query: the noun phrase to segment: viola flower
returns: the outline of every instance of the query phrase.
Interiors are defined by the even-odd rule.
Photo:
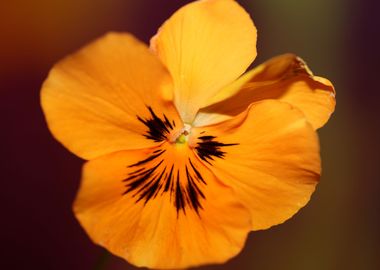
[[[48,126],[55,137],[72,152],[87,161],[83,168],[81,187],[74,203],[74,214],[93,241],[135,265],[156,268],[182,268],[213,263],[223,263],[240,252],[250,231],[266,229],[287,220],[308,202],[320,177],[319,143],[315,130],[324,125],[335,108],[334,88],[328,80],[314,76],[301,59],[291,53],[276,57],[241,76],[256,57],[256,29],[249,15],[234,0],[205,0],[193,2],[181,8],[165,22],[151,41],[150,48],[128,33],[109,33],[56,64],[52,69],[42,88],[41,99]]]

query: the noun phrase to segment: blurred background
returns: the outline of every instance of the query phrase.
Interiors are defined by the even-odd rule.
[[[249,0],[240,2],[252,16],[258,29],[258,64],[273,56],[287,52],[293,52],[304,58],[315,74],[329,78],[335,85],[337,93],[337,108],[327,125],[319,131],[324,175],[310,203],[288,222],[265,231],[251,233],[243,252],[225,265],[202,267],[209,270],[234,269],[380,269],[380,145],[379,141],[380,93],[379,85],[380,37],[379,2],[368,0]],[[115,256],[103,259],[104,250],[91,242],[74,218],[70,208],[79,183],[82,160],[71,154],[52,138],[46,126],[39,102],[40,87],[49,70],[55,62],[95,38],[110,30],[127,31],[147,42],[163,21],[179,7],[191,1],[155,0],[12,0],[0,0],[0,114],[1,118],[0,147],[0,204],[1,210],[0,233],[0,269],[80,270],[105,269],[137,269]]]

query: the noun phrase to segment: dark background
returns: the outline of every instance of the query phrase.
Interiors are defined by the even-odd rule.
[[[249,0],[240,2],[252,16],[258,29],[258,55],[255,65],[282,52],[294,52],[305,59],[315,74],[327,77],[334,82],[337,93],[337,108],[328,124],[319,131],[322,151],[323,171],[321,182],[310,203],[296,216],[284,224],[265,231],[251,233],[243,252],[225,265],[205,267],[204,269],[380,269],[380,146],[379,140],[380,92],[380,34],[379,5],[377,1],[321,0]],[[0,0],[0,114],[1,118],[0,147],[0,204],[1,208],[0,231],[0,269],[82,270],[93,269],[103,263],[103,269],[136,269],[122,260],[110,255],[107,261],[102,261],[103,249],[93,245],[72,215],[71,206],[79,183],[82,160],[71,154],[55,141],[47,129],[39,103],[39,89],[51,66],[57,61],[86,43],[110,30],[127,31],[147,42],[163,21],[180,6],[190,1],[155,0],[56,0],[12,1]]]

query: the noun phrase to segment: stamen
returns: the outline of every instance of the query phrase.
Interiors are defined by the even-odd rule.
[[[185,133],[183,133],[176,139],[176,143],[178,143],[182,144],[186,142],[187,141]]]
[[[182,144],[188,142],[190,133],[191,133],[191,125],[185,123],[183,128],[176,132],[171,133],[169,136],[169,142],[173,143]]]

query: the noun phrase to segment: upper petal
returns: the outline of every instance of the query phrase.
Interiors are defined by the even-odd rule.
[[[182,123],[173,104],[172,81],[170,76],[166,69],[147,47],[129,34],[117,33],[111,33],[100,38],[73,54],[67,57],[53,67],[43,85],[41,93],[41,101],[48,125],[54,136],[72,152],[83,158],[88,159],[119,150],[140,148],[152,146],[158,144],[152,140],[148,140],[143,136],[147,131],[147,127],[137,118],[144,119],[152,117],[149,107],[161,117],[165,116],[176,122],[178,127]]]
[[[175,103],[184,121],[188,123],[192,122],[198,109],[204,105],[207,100],[223,87],[234,80],[244,72],[256,56],[256,29],[248,14],[233,0],[204,0],[191,3],[181,8],[168,19],[162,26],[155,37],[151,41],[151,46],[169,70],[174,80],[175,90]]]
[[[265,229],[269,227],[283,222],[292,216],[308,202],[319,180],[320,170],[319,144],[316,133],[300,111],[287,103],[273,100],[258,102],[251,106],[247,111],[228,121],[211,126],[193,129],[193,136],[198,137],[201,141],[205,138],[212,136],[217,143],[213,143],[220,148],[208,152],[212,154],[219,153],[218,157],[206,164],[212,172],[222,181],[233,188],[238,196],[251,213],[253,230]],[[201,151],[199,158],[203,156]]]
[[[167,268],[176,269],[210,263],[221,263],[236,255],[242,248],[251,226],[249,213],[238,201],[230,188],[220,183],[188,150],[178,152],[170,146],[143,150],[125,151],[111,154],[89,162],[84,166],[81,186],[74,205],[74,211],[81,224],[95,242],[135,265],[159,269]]]
[[[320,77],[314,76],[303,60],[292,54],[286,54],[276,57],[260,65],[244,75],[236,81],[222,90],[210,100],[208,106],[201,109],[195,121],[196,125],[205,125],[222,121],[230,118],[244,111],[251,103],[266,99],[277,99],[288,102],[302,111],[315,129],[319,128],[325,124],[335,109],[335,93],[333,85],[326,79]]]

